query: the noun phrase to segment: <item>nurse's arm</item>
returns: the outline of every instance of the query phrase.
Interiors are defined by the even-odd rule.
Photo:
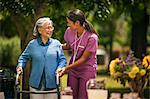
[[[92,52],[88,51],[84,51],[83,55],[76,61],[72,64],[69,65],[65,67],[65,71],[69,71],[68,70],[73,68],[76,67],[80,66],[85,62],[86,62],[89,57],[91,56]]]

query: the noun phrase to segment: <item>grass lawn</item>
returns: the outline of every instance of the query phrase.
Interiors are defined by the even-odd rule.
[[[95,78],[98,79],[106,79],[106,89],[111,88],[124,88],[123,85],[119,84],[118,82],[114,80],[109,77],[99,75]],[[67,74],[65,74],[61,79],[61,89],[63,90],[67,85]],[[114,87],[114,85],[115,85],[115,86]]]

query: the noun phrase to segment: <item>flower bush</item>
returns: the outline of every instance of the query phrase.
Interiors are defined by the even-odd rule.
[[[147,82],[150,78],[150,55],[145,56],[143,59],[144,60],[141,60],[135,57],[134,56],[133,52],[131,50],[127,56],[118,58],[115,59],[110,62],[109,68],[111,76],[125,86],[126,82],[130,83],[131,82],[132,82],[135,88],[140,91],[140,87],[139,89],[137,86],[141,87],[141,89],[145,86],[145,82]]]

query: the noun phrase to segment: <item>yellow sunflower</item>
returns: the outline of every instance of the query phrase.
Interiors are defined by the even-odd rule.
[[[131,72],[128,73],[128,76],[133,79],[137,76],[136,75],[135,73],[131,71]]]
[[[146,73],[147,72],[143,69],[141,69],[140,74],[142,76],[144,76]]]
[[[143,58],[143,62],[142,63],[145,68],[150,69],[150,55],[148,55]]]
[[[116,73],[115,67],[118,62],[119,62],[119,58],[115,58],[117,59],[111,61],[109,68],[111,75],[114,75],[115,71]]]
[[[134,65],[131,71],[131,72],[135,73],[135,74],[139,72],[139,68],[135,65]]]

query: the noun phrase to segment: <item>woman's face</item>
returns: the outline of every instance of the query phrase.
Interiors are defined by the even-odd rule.
[[[40,29],[40,33],[42,37],[48,38],[52,36],[52,35],[54,28],[49,22],[46,22]]]
[[[67,22],[67,26],[74,30],[76,29],[75,23],[68,18],[66,18]]]

